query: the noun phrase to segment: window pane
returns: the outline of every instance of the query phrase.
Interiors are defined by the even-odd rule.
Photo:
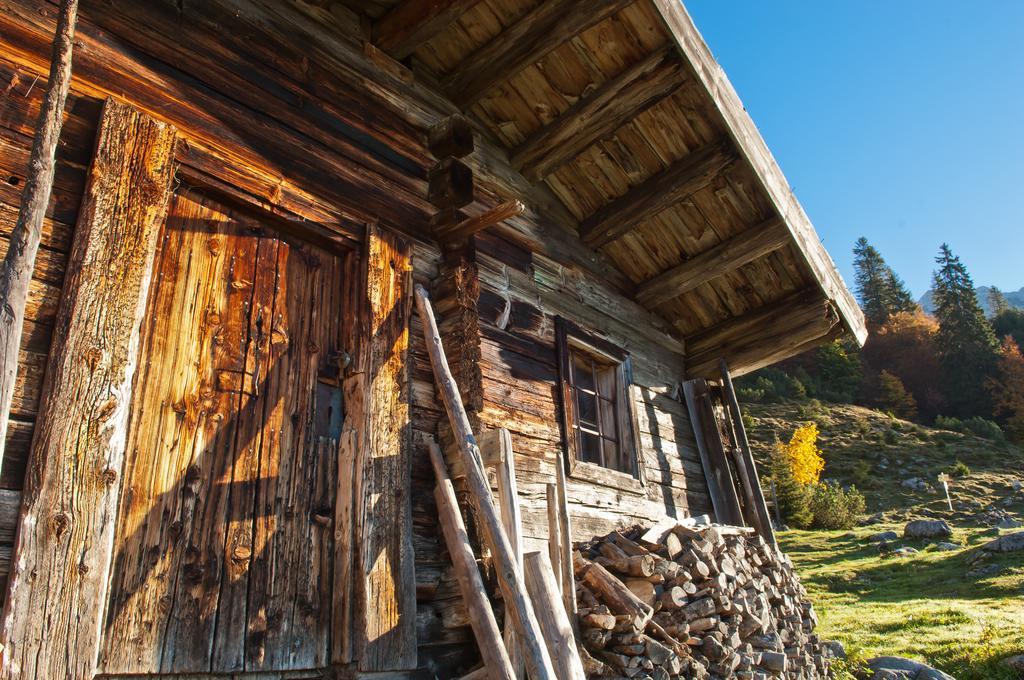
[[[610,399],[614,399],[615,394],[617,367],[613,366],[598,367],[598,390],[600,395]]]
[[[580,425],[596,431],[598,430],[597,419],[597,397],[577,389],[578,419]]]
[[[580,459],[584,461],[601,465],[602,464],[601,445],[602,439],[596,435],[580,431]]]
[[[593,392],[595,389],[591,362],[587,356],[576,352],[571,352],[573,363],[575,383],[577,387]]]
[[[613,469],[625,472],[632,472],[629,465],[624,462],[620,457],[618,443],[607,439],[602,439],[606,466]]]

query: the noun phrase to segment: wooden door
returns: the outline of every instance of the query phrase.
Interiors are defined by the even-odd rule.
[[[290,670],[328,666],[333,624],[349,586],[333,582],[336,561],[333,524],[337,500],[338,443],[343,417],[340,383],[346,270],[352,258],[281,237],[255,219],[238,213],[197,192],[182,190],[173,195],[156,256],[132,398],[100,667],[104,673],[188,673]]]

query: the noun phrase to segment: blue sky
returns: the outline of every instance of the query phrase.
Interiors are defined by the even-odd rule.
[[[851,245],[862,234],[874,244],[919,297],[929,287],[934,255],[943,240],[965,261],[976,283],[1015,291],[1024,285],[1024,0],[987,0],[975,3],[940,0],[686,0],[686,6],[741,97],[848,283],[852,286]]]

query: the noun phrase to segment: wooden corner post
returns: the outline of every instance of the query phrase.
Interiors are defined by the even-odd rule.
[[[173,171],[174,129],[123,103],[107,100],[100,122],[97,145],[75,233],[43,389],[42,402],[32,447],[8,593],[0,633],[3,655],[1,678],[37,679],[92,678],[98,657],[126,441],[131,392],[158,237],[166,213]]]

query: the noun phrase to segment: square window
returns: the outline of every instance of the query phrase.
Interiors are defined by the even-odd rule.
[[[562,401],[562,424],[567,466],[569,475],[636,491],[640,474],[630,393],[631,368],[628,354],[604,340],[583,331],[566,320],[558,318],[556,328]]]

